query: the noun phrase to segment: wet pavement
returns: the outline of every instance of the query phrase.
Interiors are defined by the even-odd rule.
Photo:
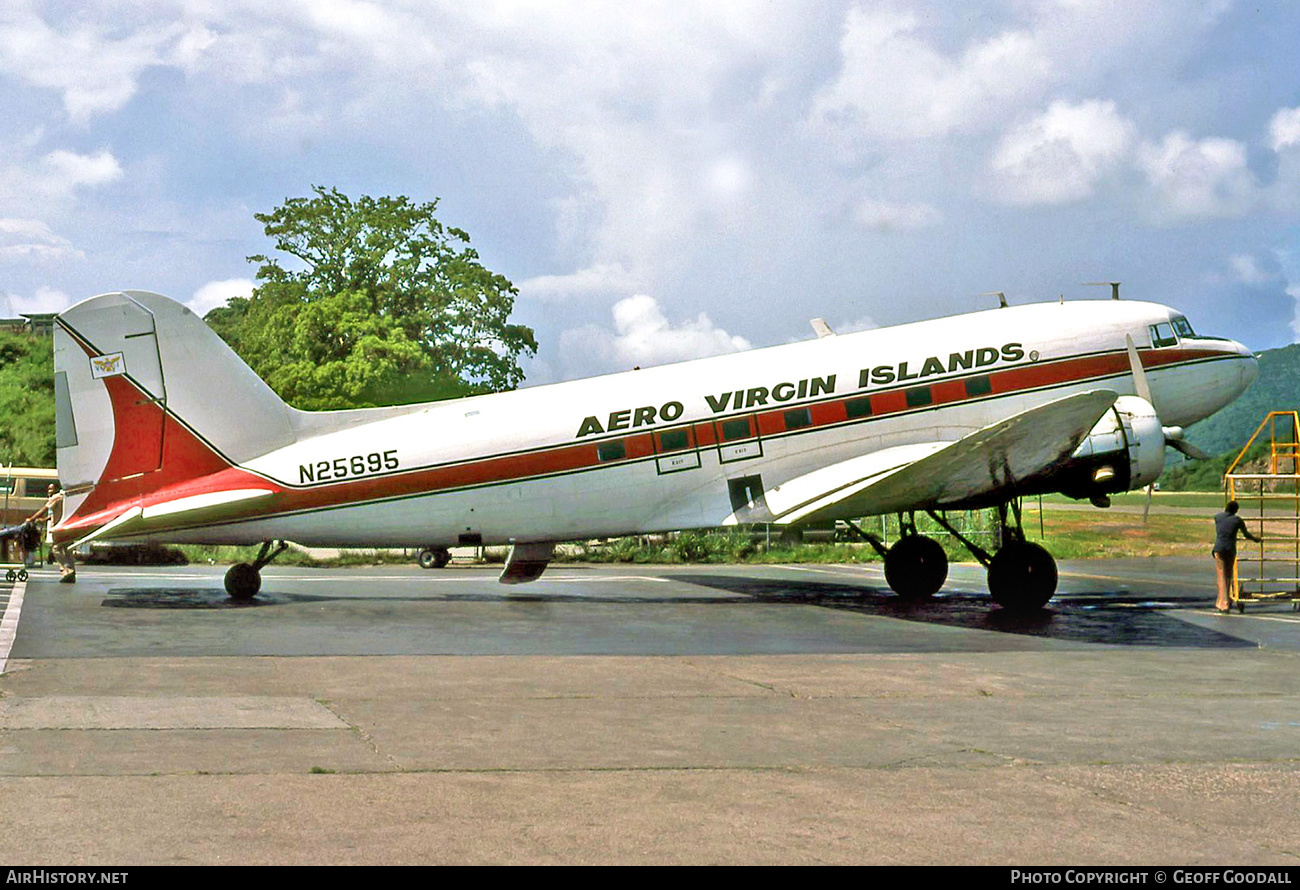
[[[83,569],[75,586],[39,574],[27,585],[0,696],[0,848],[23,863],[831,862],[1297,864],[1294,823],[1300,783],[1300,615],[1282,602],[1223,617],[1212,612],[1212,569],[1200,559],[1063,562],[1060,594],[1043,613],[1018,618],[991,607],[978,566],[953,566],[944,595],[915,606],[889,595],[877,566],[552,566],[537,584],[502,588],[488,568],[268,569],[257,601],[238,605],[224,597],[219,567]]]

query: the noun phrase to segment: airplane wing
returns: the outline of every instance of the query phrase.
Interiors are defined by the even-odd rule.
[[[1114,404],[1118,394],[1109,390],[1091,390],[1038,406],[980,429],[956,441],[916,444],[886,449],[815,470],[764,492],[764,499],[775,523],[787,524],[944,506],[1010,487],[1017,481],[1031,477],[1068,458],[1108,408]],[[727,523],[739,520],[734,513]]]

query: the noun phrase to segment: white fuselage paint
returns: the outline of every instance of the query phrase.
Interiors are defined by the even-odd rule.
[[[166,540],[223,543],[282,538],[314,546],[436,546],[471,540],[493,543],[560,540],[719,525],[734,512],[728,481],[757,475],[768,488],[824,466],[883,448],[949,442],[998,420],[1072,393],[1104,388],[1125,396],[1135,392],[1124,351],[1127,333],[1140,348],[1161,423],[1186,427],[1233,401],[1255,377],[1256,361],[1246,348],[1225,339],[1185,338],[1175,346],[1153,351],[1149,327],[1179,314],[1154,303],[1100,301],[1044,304],[1000,309],[499,394],[435,403],[410,413],[306,438],[239,465],[292,491],[388,476],[412,476],[413,485],[400,494],[166,533]],[[569,466],[511,479],[508,473],[429,491],[414,482],[421,471],[607,442],[773,410],[782,411],[1011,371],[1042,379],[1007,392],[975,392],[950,403],[921,405],[761,436],[754,440]],[[1153,367],[1162,353],[1193,356]]]

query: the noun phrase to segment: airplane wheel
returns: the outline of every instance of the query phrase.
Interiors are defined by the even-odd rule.
[[[240,601],[250,600],[256,595],[260,588],[260,572],[252,565],[248,563],[242,563],[231,566],[225,575],[224,584],[226,590],[232,599]]]
[[[1043,608],[1055,593],[1058,577],[1055,561],[1049,552],[1037,543],[1014,541],[1003,546],[993,557],[988,568],[988,586],[994,602],[1006,609],[1027,612]]]
[[[941,545],[932,538],[919,535],[910,535],[901,539],[891,546],[885,557],[885,576],[888,584],[900,597],[917,600],[928,598],[942,588],[948,574],[948,559]]]
[[[11,582],[15,581],[16,577],[16,573],[12,568],[6,571],[5,579],[7,582]]]
[[[19,569],[17,575],[17,581],[22,582],[27,581],[29,576],[25,569]]]
[[[420,567],[425,569],[436,568],[443,568],[450,562],[451,556],[449,552],[446,548],[428,548],[420,551],[418,555],[418,563]]]

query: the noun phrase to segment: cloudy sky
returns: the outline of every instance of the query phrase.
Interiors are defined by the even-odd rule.
[[[534,383],[811,337],[808,318],[821,315],[840,332],[995,306],[982,292],[1003,290],[1012,302],[1106,297],[1083,281],[1122,280],[1124,295],[1179,306],[1203,332],[1232,336],[1259,350],[1296,341],[1300,272],[1300,5],[1288,2],[1051,0],[846,2],[433,2],[429,0],[86,0],[2,0],[0,29],[0,314],[58,310],[94,293],[123,288],[155,289],[203,311],[251,288],[249,256],[270,246],[253,216],[319,184],[358,194],[438,199],[442,222],[467,229],[487,265],[520,287],[516,319],[536,327],[542,350],[527,369]]]

